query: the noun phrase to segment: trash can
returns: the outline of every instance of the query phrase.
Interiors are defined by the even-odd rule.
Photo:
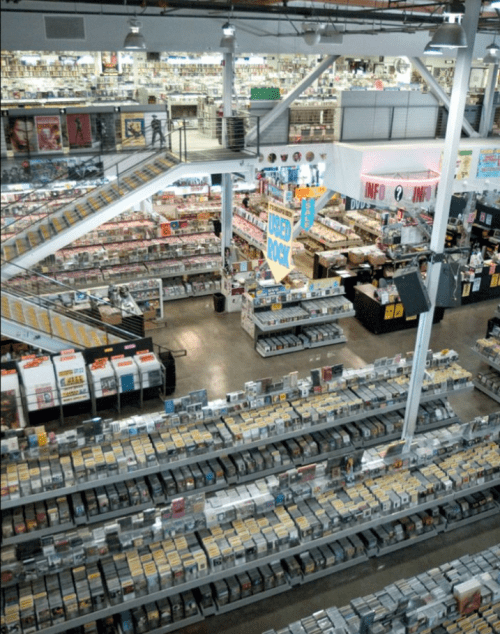
[[[213,297],[214,303],[214,308],[215,312],[219,313],[223,313],[225,310],[225,296],[221,293],[214,293]]]
[[[165,394],[166,396],[170,395],[174,393],[176,388],[176,370],[175,359],[171,351],[163,351],[165,352],[160,352],[159,357],[165,368],[166,377]]]

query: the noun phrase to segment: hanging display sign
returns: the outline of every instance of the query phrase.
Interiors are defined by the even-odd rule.
[[[314,222],[315,216],[315,198],[308,198],[310,199],[302,198],[301,208],[300,225],[303,230],[308,231],[312,226]]]
[[[293,211],[284,207],[269,203],[267,236],[266,255],[266,260],[276,282],[280,282],[293,268],[292,257],[293,225]]]
[[[272,196],[280,200],[284,199],[283,198],[283,191],[277,187],[274,186],[270,184],[268,186],[268,195]]]
[[[373,207],[373,204],[367,202],[363,202],[352,198],[348,196],[345,196],[345,210],[348,211],[357,210],[361,210]]]
[[[402,206],[406,204],[423,204],[435,201],[437,193],[437,186],[441,176],[435,172],[428,171],[421,173],[386,175],[371,175],[365,174],[361,175],[361,199],[365,201],[371,201],[375,204],[393,205],[397,203]]]
[[[477,178],[500,178],[500,148],[493,149],[480,150],[477,171]]]
[[[455,175],[456,180],[464,180],[470,178],[470,170],[472,159],[473,150],[459,150],[458,154]]]
[[[320,196],[327,191],[327,187],[303,187],[295,189],[295,198],[315,198]]]

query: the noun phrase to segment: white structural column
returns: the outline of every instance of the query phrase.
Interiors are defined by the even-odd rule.
[[[260,134],[266,129],[288,108],[299,95],[306,89],[328,68],[341,56],[339,55],[329,55],[298,84],[284,99],[279,101],[275,107],[268,113],[260,119]],[[256,136],[258,127],[254,126],[246,135],[246,141],[252,141]]]
[[[452,194],[455,169],[465,106],[469,85],[469,78],[475,37],[481,5],[477,0],[466,0],[463,24],[466,33],[468,48],[458,49],[444,148],[441,176],[436,201],[433,228],[430,244],[431,251],[438,255],[443,253]],[[429,311],[421,314],[416,339],[403,432],[403,440],[405,440],[405,450],[409,450],[415,429],[430,339],[439,279],[442,266],[441,262],[429,263],[427,274],[427,287],[432,306]]]
[[[231,172],[222,174],[222,198],[221,221],[221,253],[224,265],[225,249],[231,245],[232,237],[233,190],[233,181]],[[224,148],[228,148],[228,129],[226,117],[232,116],[233,72],[233,53],[224,53],[223,92],[223,110],[222,133],[222,144]]]
[[[479,133],[481,137],[487,137],[491,129],[492,121],[493,104],[496,84],[499,67],[499,63],[489,65],[489,73],[483,101]]]
[[[412,63],[419,72],[429,87],[431,91],[438,100],[442,101],[449,112],[450,110],[450,98],[436,79],[430,74],[422,60],[416,57],[410,58]],[[481,135],[474,130],[470,123],[463,116],[462,125],[463,130],[471,137],[477,137]]]

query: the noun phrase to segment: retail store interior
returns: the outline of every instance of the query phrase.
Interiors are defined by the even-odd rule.
[[[383,0],[298,1],[108,0],[99,3],[23,0],[1,0],[0,170],[1,174],[1,561],[0,616],[2,633],[83,634],[417,634],[500,633],[500,3],[496,0],[394,2]]]

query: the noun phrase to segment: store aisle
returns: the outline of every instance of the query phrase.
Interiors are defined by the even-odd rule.
[[[165,303],[166,328],[152,331],[153,342],[174,349],[186,348],[187,356],[176,359],[177,388],[174,396],[181,396],[192,390],[207,387],[209,399],[222,398],[227,392],[243,389],[244,382],[270,376],[277,378],[295,369],[304,377],[310,369],[341,362],[347,367],[359,368],[383,356],[392,356],[414,350],[417,328],[378,336],[367,331],[356,318],[348,318],[340,321],[348,343],[292,353],[264,359],[253,348],[253,341],[240,326],[240,313],[215,313],[212,296],[187,300],[178,300]],[[497,304],[496,299],[446,311],[442,322],[434,326],[431,341],[432,350],[453,349],[460,354],[460,364],[474,374],[485,366],[472,350],[475,341],[486,333],[487,321],[492,316]],[[498,410],[498,404],[477,390],[453,397],[450,401],[463,421]]]

